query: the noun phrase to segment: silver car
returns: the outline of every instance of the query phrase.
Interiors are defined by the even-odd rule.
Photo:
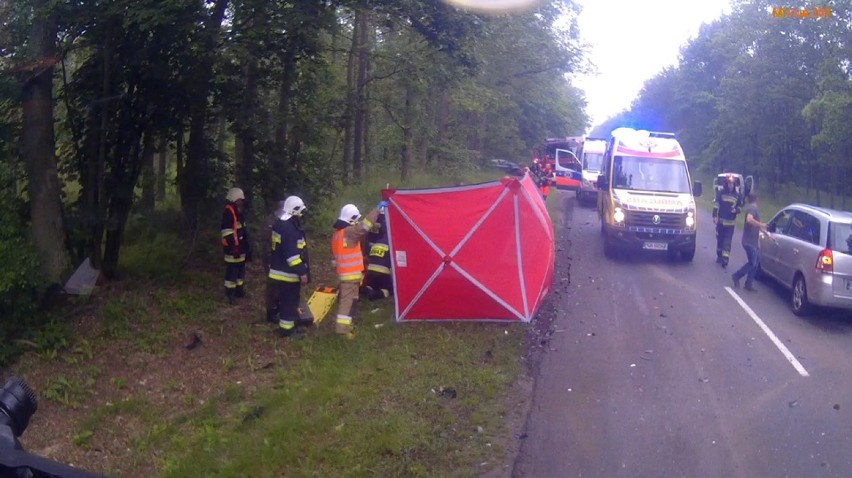
[[[796,315],[806,315],[814,305],[839,308],[852,309],[852,213],[798,203],[785,207],[768,222],[769,235],[760,234],[760,273],[771,277],[791,290],[791,308]]]

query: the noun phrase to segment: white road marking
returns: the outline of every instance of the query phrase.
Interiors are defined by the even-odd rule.
[[[805,377],[809,376],[809,374],[803,366],[781,341],[757,315],[742,299],[732,288],[726,286],[725,289],[739,304],[749,315],[766,334],[798,372],[801,375]]]

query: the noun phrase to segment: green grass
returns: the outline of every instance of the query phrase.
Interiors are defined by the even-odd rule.
[[[130,476],[138,470],[156,470],[160,476],[278,477],[379,476],[478,476],[481,463],[503,463],[510,434],[505,419],[508,393],[520,373],[525,325],[485,323],[394,323],[392,303],[361,302],[356,318],[357,334],[353,341],[334,335],[331,318],[301,340],[281,340],[268,334],[269,329],[230,319],[221,299],[220,268],[191,269],[166,245],[175,241],[173,233],[138,229],[122,254],[123,287],[101,296],[95,313],[100,319],[87,336],[65,341],[42,358],[44,367],[53,368],[58,354],[66,368],[52,379],[42,394],[52,402],[81,415],[67,435],[74,446],[84,449],[120,442],[123,458],[103,459],[100,471],[115,476]],[[157,396],[132,395],[138,382],[132,371],[98,370],[86,364],[110,346],[124,358],[141,353],[168,358],[179,335],[193,329],[218,342],[225,345],[206,368],[222,381],[210,384],[209,392],[187,386],[176,378],[163,377]],[[314,285],[334,283],[330,271],[319,266],[328,258],[327,240],[337,211],[345,202],[354,202],[365,213],[380,200],[378,191],[390,181],[377,177],[358,187],[347,188],[323,204],[307,205]],[[500,175],[487,171],[465,177],[444,178],[427,174],[397,188],[434,187],[494,180]],[[249,276],[250,294],[258,294],[251,313],[262,314],[262,277]],[[552,214],[559,206],[555,192],[547,202]],[[80,403],[95,405],[81,410]]]
[[[498,462],[502,459],[501,438],[506,436],[504,397],[517,376],[524,326],[513,324],[394,324],[392,304],[380,306],[367,302],[360,304],[357,338],[349,341],[322,331],[305,340],[286,344],[280,352],[275,386],[249,397],[208,401],[205,409],[176,428],[160,432],[169,452],[163,462],[164,476],[477,476],[479,462]],[[335,201],[358,203],[364,213],[379,199],[377,191],[388,184],[377,178],[359,188],[342,192]],[[311,222],[332,224],[336,210],[329,207],[312,212]],[[448,184],[437,177],[419,177],[419,181],[399,187],[434,187]],[[451,184],[479,182],[495,178],[491,174],[454,180]],[[310,256],[315,261],[325,253],[314,254],[316,239]],[[252,372],[256,366],[249,355],[246,363]]]
[[[505,412],[501,398],[514,379],[521,343],[521,327],[492,324],[387,324],[388,309],[379,314],[371,314],[360,321],[358,337],[352,342],[333,336],[315,337],[298,344],[300,360],[279,372],[275,387],[251,397],[249,405],[238,400],[215,403],[216,412],[192,421],[192,431],[175,434],[168,447],[172,452],[164,464],[165,476],[358,476],[476,476],[476,464],[499,457],[498,437],[505,434],[503,419]],[[450,388],[456,391],[455,399],[440,393]],[[245,409],[263,413],[246,414]]]

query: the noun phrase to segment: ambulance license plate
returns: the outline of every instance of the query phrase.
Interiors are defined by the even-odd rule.
[[[643,244],[643,248],[649,250],[667,250],[667,243],[665,242],[644,242]]]

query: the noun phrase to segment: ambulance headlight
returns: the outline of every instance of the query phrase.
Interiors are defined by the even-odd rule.
[[[613,215],[614,222],[618,225],[623,225],[625,219],[625,215],[621,208],[615,208]]]
[[[695,226],[695,218],[694,211],[689,211],[685,220],[685,225],[686,223],[687,228],[694,228]]]

